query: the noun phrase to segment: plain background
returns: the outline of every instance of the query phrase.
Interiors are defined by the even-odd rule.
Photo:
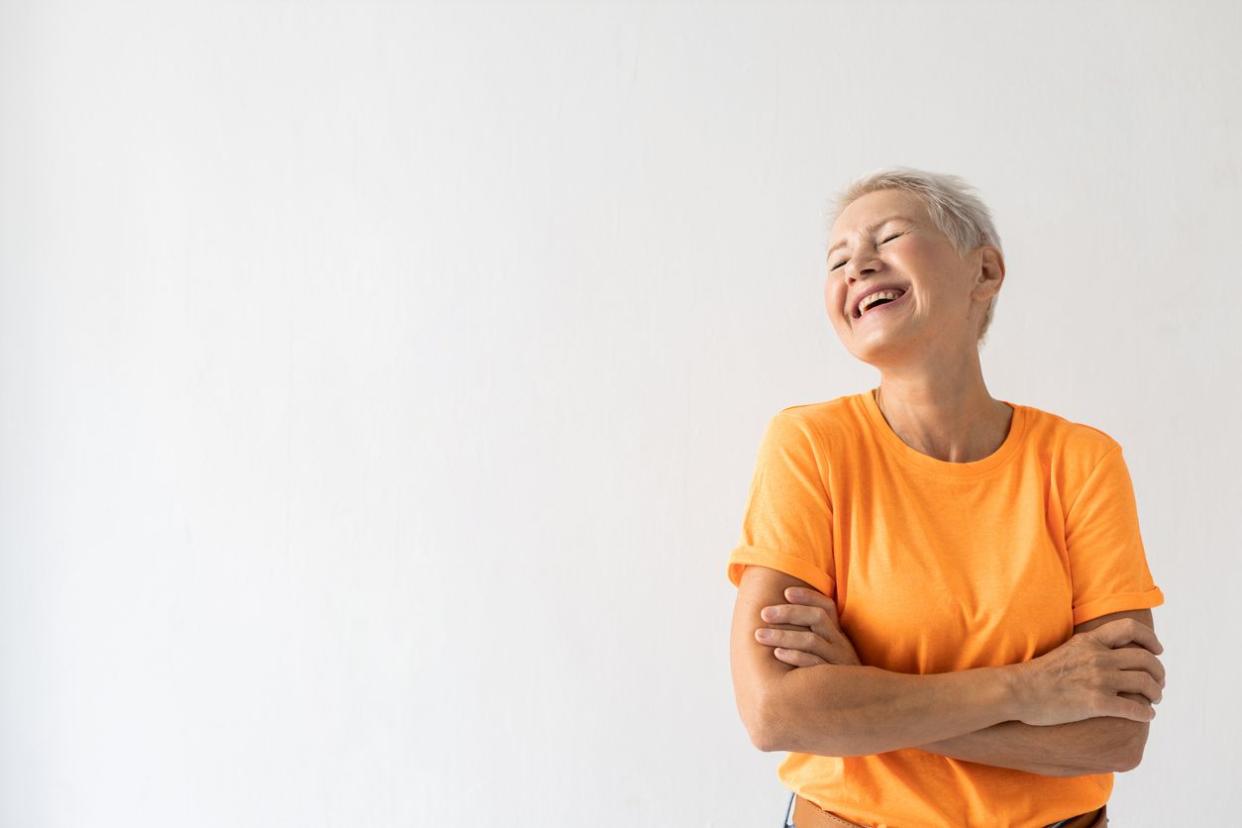
[[[783,755],[754,750],[735,711],[727,653],[734,589],[725,578],[762,429],[777,409],[873,388],[879,375],[844,351],[826,317],[821,296],[829,198],[853,177],[897,163],[964,176],[993,208],[1008,272],[982,361],[990,393],[1096,426],[1122,442],[1135,484],[1150,567],[1167,600],[1154,612],[1170,680],[1141,767],[1116,777],[1110,825],[1223,824],[1239,811],[1239,475],[1239,197],[1242,13],[1236,3],[772,3],[752,4],[42,3],[0,6],[0,823],[9,826],[776,826],[786,801],[774,771]]]

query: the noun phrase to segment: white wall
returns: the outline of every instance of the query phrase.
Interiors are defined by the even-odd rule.
[[[994,208],[1009,273],[983,359],[990,392],[1103,428],[1126,446],[1152,571],[1168,602],[1154,612],[1170,680],[1141,768],[1119,776],[1109,811],[1116,826],[1221,823],[1238,811],[1238,602],[1242,442],[1239,438],[1240,7],[1231,3],[424,4],[7,2],[0,9],[0,816],[3,826],[776,826],[785,805],[773,755],[751,747],[734,708],[727,653],[733,590],[725,576],[762,427],[778,408],[867,389],[879,377],[839,345],[821,307],[827,199],[854,175],[899,163],[966,176]]]

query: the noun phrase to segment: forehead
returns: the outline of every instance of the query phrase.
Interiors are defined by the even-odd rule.
[[[852,234],[864,232],[875,223],[894,215],[899,215],[923,224],[927,217],[926,209],[919,197],[906,191],[888,189],[871,192],[855,200],[841,213],[833,224],[830,241],[834,244]]]

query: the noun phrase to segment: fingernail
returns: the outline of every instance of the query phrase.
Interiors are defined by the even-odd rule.
[[[772,631],[767,629],[761,629],[756,632],[758,637],[764,639],[768,639],[772,637]]]

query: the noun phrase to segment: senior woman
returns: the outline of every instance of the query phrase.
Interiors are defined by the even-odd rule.
[[[837,199],[829,242],[825,302],[830,321],[850,354],[880,370],[880,385],[865,392],[782,409],[768,422],[748,494],[740,544],[729,554],[727,575],[738,589],[731,636],[731,663],[738,710],[752,742],[761,750],[788,752],[777,773],[791,795],[782,826],[1103,827],[1115,773],[1138,765],[1165,681],[1151,611],[1165,600],[1148,569],[1131,481],[1119,442],[1097,428],[988,394],[978,356],[1005,273],[1001,247],[987,208],[960,178],[899,167],[855,180]]]

